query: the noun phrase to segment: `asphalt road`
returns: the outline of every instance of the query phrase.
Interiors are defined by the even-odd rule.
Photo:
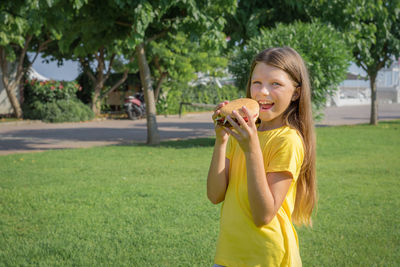
[[[145,119],[134,121],[121,119],[119,120],[100,120],[88,122],[76,123],[62,123],[52,124],[35,121],[27,121],[0,123],[0,155],[5,155],[15,153],[22,153],[43,151],[53,149],[80,148],[85,147],[124,144],[129,144],[135,142],[146,142],[147,138],[147,128]],[[192,113],[185,115],[180,118],[175,115],[166,117],[164,116],[157,116],[157,122],[161,140],[174,140],[214,136],[213,125],[211,118],[211,112],[204,112],[202,113]],[[370,105],[364,106],[332,107],[325,109],[325,119],[316,125],[318,126],[326,126],[356,124],[365,123],[369,123]],[[386,104],[379,106],[379,120],[383,120],[400,119],[400,104]]]

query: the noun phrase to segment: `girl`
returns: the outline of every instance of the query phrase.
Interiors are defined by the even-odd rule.
[[[221,212],[220,230],[215,257],[215,266],[301,266],[297,235],[292,223],[311,225],[311,214],[316,202],[315,143],[311,106],[309,77],[303,60],[296,51],[288,47],[267,49],[256,56],[251,67],[250,78],[247,85],[247,97],[254,99],[260,104],[259,121],[256,123],[246,107],[241,108],[250,120],[246,122],[238,113],[234,114],[239,123],[235,123],[228,115],[228,120],[233,126],[233,130],[215,125],[216,139],[207,181],[207,194],[211,202],[215,204],[224,201]],[[217,116],[221,107],[228,102],[222,102],[217,108],[213,116]]]

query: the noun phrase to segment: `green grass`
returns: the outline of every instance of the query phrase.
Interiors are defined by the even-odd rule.
[[[100,147],[88,149],[64,150],[2,156],[0,163],[0,265],[11,266],[66,266],[211,266],[218,232],[220,206],[214,206],[206,199],[206,178],[214,141],[210,139],[167,142],[158,147],[149,147],[140,145]],[[303,266],[398,266],[400,262],[400,197],[400,121],[380,123],[377,127],[365,125],[355,126],[318,128],[318,163],[319,204],[313,228],[298,228]]]

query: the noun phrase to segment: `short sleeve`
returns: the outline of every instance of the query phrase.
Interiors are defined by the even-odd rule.
[[[226,149],[226,159],[227,157],[230,161],[231,160],[234,152],[233,138],[230,135],[229,137]]]
[[[294,180],[297,180],[303,161],[304,156],[304,152],[303,143],[301,137],[296,133],[290,135],[278,138],[273,142],[270,154],[265,164],[266,168],[266,172],[282,172],[286,171],[291,173]]]

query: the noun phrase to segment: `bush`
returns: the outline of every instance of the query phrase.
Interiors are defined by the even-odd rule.
[[[69,82],[65,81],[56,81],[52,80],[44,81],[39,81],[35,79],[31,80],[25,80],[24,95],[25,101],[30,102],[41,101],[39,102],[46,103],[53,102],[57,100],[68,99],[76,99],[76,95],[77,91],[82,90],[81,86],[77,83],[73,81]]]
[[[45,122],[74,122],[85,121],[90,120],[94,118],[94,114],[90,108],[75,98],[70,100],[63,100],[55,101],[47,103],[43,103],[36,101],[30,105],[24,105],[24,116],[29,119],[39,119]]]
[[[94,114],[90,109],[90,108],[77,99],[76,94],[81,88],[79,84],[75,82],[55,81],[46,81],[28,80],[25,82],[24,93],[24,98],[23,111],[25,119],[33,119],[42,120],[46,122],[74,122],[90,120],[94,118]]]
[[[313,23],[304,23],[298,22],[290,25],[278,24],[274,29],[262,29],[260,35],[251,39],[246,43],[245,48],[237,48],[234,52],[234,56],[230,62],[229,69],[235,76],[239,88],[246,88],[246,84],[249,77],[250,66],[254,56],[266,48],[275,47],[289,46],[296,50],[303,58],[309,71],[310,75],[312,90],[312,98],[314,110],[318,113],[324,106],[328,95],[332,94],[337,88],[340,82],[344,80],[350,63],[351,57],[350,50],[346,45],[342,35],[331,26],[317,22]]]

